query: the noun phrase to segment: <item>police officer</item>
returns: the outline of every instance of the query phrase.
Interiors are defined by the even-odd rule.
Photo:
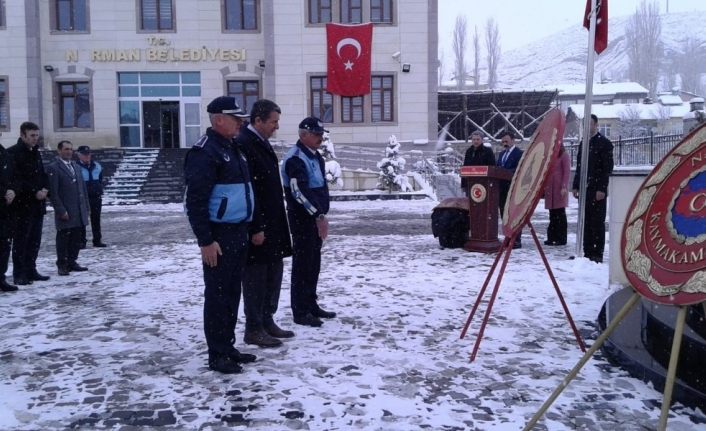
[[[11,247],[11,241],[12,233],[10,227],[9,207],[14,199],[15,193],[12,188],[11,181],[10,165],[5,148],[0,144],[0,290],[4,292],[14,291],[18,290],[17,286],[8,283],[5,278],[5,274],[8,268],[9,259]]]
[[[325,176],[325,165],[322,157],[317,151],[322,142],[325,130],[321,121],[314,117],[307,117],[299,125],[299,139],[296,144],[284,157],[281,170],[282,179],[287,203],[287,211],[293,242],[293,256],[291,282],[291,304],[295,323],[318,328],[323,323],[319,318],[333,318],[337,314],[322,309],[317,302],[317,286],[320,269],[322,244],[328,234],[328,222],[326,215],[329,210],[329,192]]]
[[[240,364],[255,361],[255,355],[241,353],[233,346],[235,339],[235,328],[241,292],[241,279],[248,248],[248,224],[252,218],[254,206],[254,198],[246,159],[233,140],[247,115],[238,105],[233,97],[222,96],[215,99],[206,106],[211,125],[206,132],[193,146],[186,155],[184,168],[186,188],[185,204],[188,218],[201,250],[205,285],[204,316],[204,330],[209,353],[208,364],[210,369],[227,374],[242,372]]]
[[[90,211],[90,221],[92,233],[93,247],[108,247],[102,241],[101,222],[101,218],[103,187],[103,171],[100,163],[92,159],[91,151],[89,146],[84,145],[77,147],[77,151],[82,177],[87,189]],[[86,245],[86,233],[84,228],[82,239],[84,249]]]

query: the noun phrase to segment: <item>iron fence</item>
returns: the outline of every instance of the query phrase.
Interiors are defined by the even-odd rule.
[[[619,136],[617,140],[612,141],[613,147],[614,164],[618,166],[654,165],[660,161],[682,138],[683,134],[655,135],[651,132],[649,135],[625,138]],[[566,139],[563,144],[570,155],[572,166],[576,165],[579,143],[577,139]]]

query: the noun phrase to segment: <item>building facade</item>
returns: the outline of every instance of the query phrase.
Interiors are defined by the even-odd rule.
[[[4,0],[0,9],[0,110],[0,141],[6,147],[16,141],[22,121],[39,123],[46,147],[64,139],[98,148],[122,147],[181,148],[190,146],[209,124],[204,106],[216,96],[227,94],[237,97],[248,109],[257,98],[274,99],[283,110],[277,140],[296,141],[298,121],[311,114],[323,118],[337,143],[385,143],[392,133],[402,140],[435,139],[437,131],[437,1],[353,0],[30,0]],[[339,97],[326,92],[326,22],[349,23],[373,22],[371,93],[360,97]]]

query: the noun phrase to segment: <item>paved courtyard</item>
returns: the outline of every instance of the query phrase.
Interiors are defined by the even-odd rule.
[[[202,284],[198,250],[179,205],[107,208],[104,218],[105,239],[110,248],[82,250],[80,261],[90,272],[56,277],[53,220],[48,215],[39,270],[53,277],[0,297],[0,430],[119,429],[210,429],[412,430],[520,430],[582,355],[526,230],[523,249],[514,252],[475,363],[468,360],[481,317],[477,317],[466,340],[458,340],[461,328],[494,257],[441,248],[431,234],[429,217],[435,201],[334,202],[331,215],[331,238],[326,242],[320,288],[321,303],[340,314],[319,329],[293,325],[289,306],[289,275],[291,260],[287,259],[278,321],[297,335],[280,348],[263,350],[242,344],[242,316],[236,332],[238,349],[258,354],[258,361],[245,367],[244,374],[228,376],[208,371],[202,328]],[[540,422],[540,430],[643,430],[656,428],[662,395],[599,357],[592,359]],[[583,259],[572,260],[574,235],[571,246],[546,250],[574,318],[588,344],[595,340],[595,318],[609,290],[606,267]],[[669,430],[699,430],[706,426],[705,413],[676,405],[672,409]],[[540,209],[533,220],[541,236],[546,228],[547,213]],[[570,208],[570,230],[574,230],[576,208]]]

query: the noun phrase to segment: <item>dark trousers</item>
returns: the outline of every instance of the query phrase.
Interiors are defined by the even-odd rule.
[[[223,224],[211,223],[213,239],[219,243],[222,253],[218,258],[217,267],[203,266],[205,288],[204,293],[204,329],[208,350],[210,356],[226,355],[234,349],[233,345],[235,341],[235,328],[241,292],[242,272],[247,254],[248,231],[246,223],[240,224]]]
[[[278,261],[267,263],[250,263],[246,265],[243,277],[243,292],[244,308],[246,319],[246,328],[251,330],[260,329],[273,322],[273,315],[277,312],[281,288],[281,284],[283,276],[283,259],[276,260]]]
[[[102,242],[101,223],[102,199],[102,195],[89,195],[90,219],[92,234],[92,240],[94,244]],[[82,241],[85,245],[87,241],[86,231],[85,226],[82,233]]]
[[[5,274],[8,268],[10,253],[11,253],[12,235],[12,231],[10,226],[11,220],[6,214],[0,214],[0,282],[5,281]]]
[[[34,208],[29,211],[15,212],[11,213],[13,228],[13,240],[12,249],[13,271],[13,278],[28,278],[36,272],[36,260],[40,249],[44,215],[42,210],[38,208]]]
[[[56,237],[57,267],[61,269],[68,269],[77,263],[77,260],[82,241],[82,234],[85,230],[85,226],[57,230]]]
[[[319,233],[313,218],[310,222],[297,226],[296,231],[292,226],[293,254],[291,284],[291,303],[293,314],[297,316],[302,316],[312,311],[317,304],[317,287],[320,270],[322,241],[318,234]]]
[[[583,248],[585,257],[598,262],[602,262],[605,243],[605,222],[607,211],[607,198],[600,201],[595,200],[595,191],[589,191],[586,193],[592,198],[587,201],[585,209]]]
[[[567,221],[565,208],[549,209],[549,224],[547,230],[547,240],[555,244],[564,245],[567,241]]]

